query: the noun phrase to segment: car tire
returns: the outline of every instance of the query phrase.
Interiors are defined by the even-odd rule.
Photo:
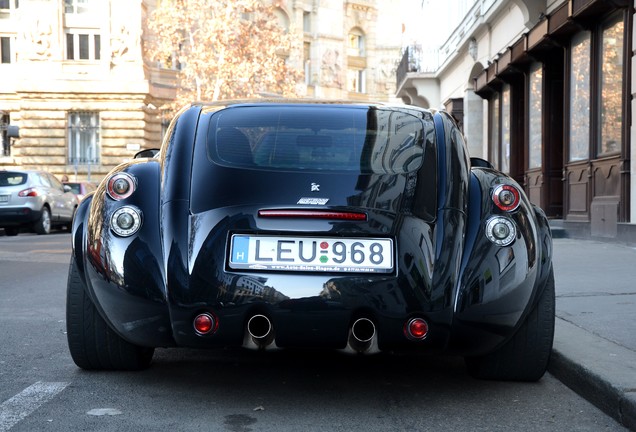
[[[5,234],[7,236],[17,236],[19,233],[19,228],[14,227],[4,228]]]
[[[533,310],[512,338],[497,350],[484,356],[476,357],[466,357],[466,363],[469,374],[476,378],[494,380],[519,381],[537,381],[543,376],[547,368],[553,344],[555,316],[555,286],[553,270],[551,269],[537,303]]]
[[[50,210],[46,206],[42,208],[40,219],[34,224],[34,230],[38,235],[45,234],[49,234],[51,230],[51,217]]]
[[[150,364],[154,353],[154,348],[140,347],[125,340],[113,331],[99,313],[86,292],[85,286],[78,271],[73,257],[69,269],[67,288],[66,321],[68,346],[73,360],[78,367],[87,370],[125,370],[129,371],[146,369]]]

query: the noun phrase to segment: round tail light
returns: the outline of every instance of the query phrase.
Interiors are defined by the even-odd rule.
[[[405,324],[404,329],[405,334],[408,339],[417,340],[423,340],[427,335],[429,330],[429,326],[425,320],[421,318],[412,318]]]
[[[129,173],[121,172],[114,175],[108,180],[107,187],[107,192],[109,196],[113,199],[118,201],[124,199],[128,197],[135,191],[136,187],[136,182],[134,178]]]
[[[141,225],[141,211],[135,207],[129,206],[125,206],[116,210],[111,217],[111,228],[114,233],[122,237],[127,237],[136,233],[139,229]]]
[[[507,246],[511,244],[516,237],[516,227],[512,220],[506,217],[496,216],[489,219],[486,224],[486,236],[490,241],[499,246]]]
[[[215,332],[218,326],[218,321],[211,314],[207,313],[203,313],[196,316],[193,322],[194,328],[197,334],[204,335]]]
[[[519,206],[520,202],[520,194],[519,190],[515,187],[511,185],[498,185],[494,190],[492,195],[492,199],[494,203],[500,210],[508,212],[513,211]]]

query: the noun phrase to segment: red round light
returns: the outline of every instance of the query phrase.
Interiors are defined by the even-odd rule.
[[[216,330],[217,323],[215,319],[211,315],[207,313],[203,313],[196,316],[194,320],[194,327],[196,332],[203,335],[211,332]]]
[[[134,178],[131,175],[124,172],[121,172],[114,175],[108,180],[107,187],[107,192],[110,197],[115,200],[121,200],[126,198],[130,196],[135,191],[136,185]]]
[[[405,332],[406,336],[410,339],[421,340],[427,336],[429,329],[427,322],[421,318],[413,318],[406,323],[405,328]]]
[[[507,212],[515,210],[519,206],[520,202],[520,193],[517,188],[511,185],[500,185],[495,188],[492,195],[492,199],[494,203],[500,210]]]

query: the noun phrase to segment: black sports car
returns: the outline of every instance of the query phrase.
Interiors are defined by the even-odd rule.
[[[192,104],[174,117],[158,155],[139,158],[116,167],[78,207],[73,228],[73,253],[69,269],[67,311],[68,343],[74,362],[83,369],[143,369],[150,364],[155,347],[188,347],[241,346],[259,349],[307,347],[366,353],[385,351],[464,355],[470,374],[489,379],[538,380],[546,370],[552,346],[554,323],[554,287],[551,232],[544,212],[531,204],[517,183],[482,160],[469,158],[461,133],[448,113],[396,105],[297,101]]]

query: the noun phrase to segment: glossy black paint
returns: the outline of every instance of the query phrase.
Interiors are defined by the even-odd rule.
[[[488,353],[510,338],[530,310],[551,267],[551,237],[545,216],[524,197],[521,206],[509,215],[516,223],[519,235],[511,246],[502,248],[491,243],[484,234],[485,222],[490,215],[503,213],[494,207],[490,195],[493,187],[501,183],[515,184],[512,179],[486,166],[472,167],[459,131],[447,113],[408,109],[429,124],[422,167],[417,172],[404,174],[304,173],[269,172],[209,165],[205,152],[208,121],[219,107],[195,105],[179,114],[171,126],[158,158],[140,159],[118,166],[113,172],[125,171],[137,178],[137,191],[123,201],[114,201],[105,193],[106,182],[80,204],[73,228],[73,255],[91,298],[104,318],[124,338],[140,346],[184,346],[245,345],[247,320],[256,313],[267,315],[273,323],[275,346],[346,348],[352,323],[359,317],[368,317],[376,324],[378,349],[405,349],[473,355]],[[391,237],[395,242],[396,270],[390,274],[294,274],[230,270],[227,265],[228,241],[232,233]],[[321,194],[329,198],[328,206],[312,206],[337,210],[363,210],[369,217],[362,222],[296,219],[259,219],[258,209],[298,208],[298,198],[308,195],[311,182],[321,184]],[[141,231],[129,238],[119,238],[109,228],[111,214],[122,205],[134,205],[144,213]],[[431,331],[424,341],[407,340],[402,329],[407,319],[418,316],[427,319]],[[210,312],[220,321],[216,333],[202,337],[193,330],[193,318],[200,312]]]

